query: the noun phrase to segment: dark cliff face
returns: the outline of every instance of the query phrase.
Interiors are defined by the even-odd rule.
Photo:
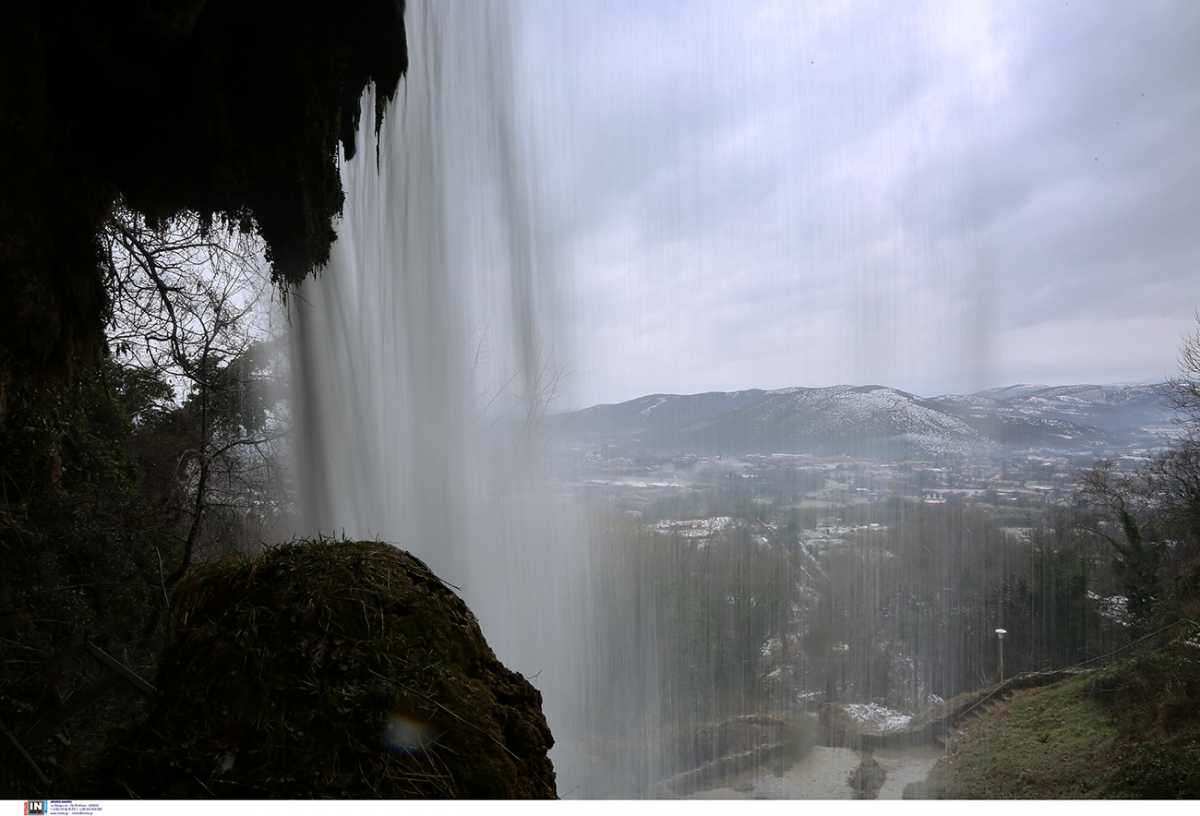
[[[8,9],[0,38],[0,332],[0,392],[14,376],[66,368],[99,348],[105,308],[102,265],[94,238],[115,199],[155,220],[188,210],[220,222],[256,229],[264,238],[277,282],[294,284],[326,263],[343,197],[336,161],[339,144],[350,154],[360,120],[360,93],[373,82],[383,103],[391,99],[407,66],[402,0],[294,3],[277,0],[49,0]]]

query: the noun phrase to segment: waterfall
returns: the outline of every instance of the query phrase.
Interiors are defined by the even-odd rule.
[[[291,340],[296,479],[304,533],[383,539],[416,554],[462,593],[500,659],[539,686],[557,746],[554,753],[561,796],[602,792],[581,757],[591,718],[609,717],[594,689],[615,687],[599,675],[598,665],[622,663],[625,676],[640,671],[626,660],[615,661],[591,603],[592,534],[546,468],[539,424],[563,361],[554,339],[555,273],[552,241],[541,233],[533,162],[514,125],[511,46],[513,26],[500,6],[466,2],[409,2],[410,68],[377,138],[368,125],[360,129],[356,157],[340,167],[347,200],[329,266],[293,297]],[[373,122],[374,98],[366,95],[363,122]],[[604,792],[617,792],[624,784],[606,778]]]

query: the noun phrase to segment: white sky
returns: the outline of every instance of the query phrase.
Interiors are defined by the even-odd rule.
[[[543,220],[557,245],[567,304],[563,321],[570,349],[567,404],[619,401],[643,394],[844,383],[893,385],[927,395],[1018,382],[1110,382],[1148,379],[1173,374],[1180,338],[1191,327],[1200,294],[1200,2],[870,3],[526,0],[521,18],[519,121],[528,124]]]

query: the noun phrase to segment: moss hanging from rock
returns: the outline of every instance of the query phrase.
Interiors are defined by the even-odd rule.
[[[313,542],[274,549],[259,557],[218,564],[190,577],[178,593],[176,642],[165,653],[158,680],[159,700],[148,720],[130,733],[102,775],[118,786],[107,795],[166,797],[352,796],[357,797],[554,797],[556,777],[546,752],[554,744],[541,710],[541,695],[520,675],[503,667],[489,648],[467,606],[419,560],[386,544],[362,542]]]
[[[373,82],[380,100],[375,127],[407,66],[403,0],[365,0],[297,4],[276,0],[116,0],[54,0],[10,8],[0,32],[0,166],[5,183],[0,193],[0,388],[10,377],[68,368],[77,358],[89,359],[99,347],[106,304],[96,231],[119,195],[129,207],[159,221],[186,210],[262,234],[277,281],[294,284],[326,263],[343,197],[336,160],[339,144],[351,155],[359,122],[361,93]]]

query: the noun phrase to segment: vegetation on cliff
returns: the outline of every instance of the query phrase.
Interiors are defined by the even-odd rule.
[[[1200,796],[1200,712],[1194,703],[1200,696],[1200,648],[1184,637],[1169,646],[1048,687],[1017,691],[1010,700],[970,723],[943,760],[937,764],[923,788],[905,794],[958,799],[997,798],[1043,799],[1054,798],[1195,798]]]
[[[456,594],[415,557],[382,543],[316,541],[270,549],[259,557],[231,559],[197,571],[180,588],[175,610],[176,634],[161,662],[155,708],[115,751],[105,776],[119,786],[110,794],[164,797],[259,796],[446,797],[505,798],[555,796],[555,774],[546,753],[554,743],[541,710],[541,695],[522,676],[503,667],[487,645],[471,612]]]

